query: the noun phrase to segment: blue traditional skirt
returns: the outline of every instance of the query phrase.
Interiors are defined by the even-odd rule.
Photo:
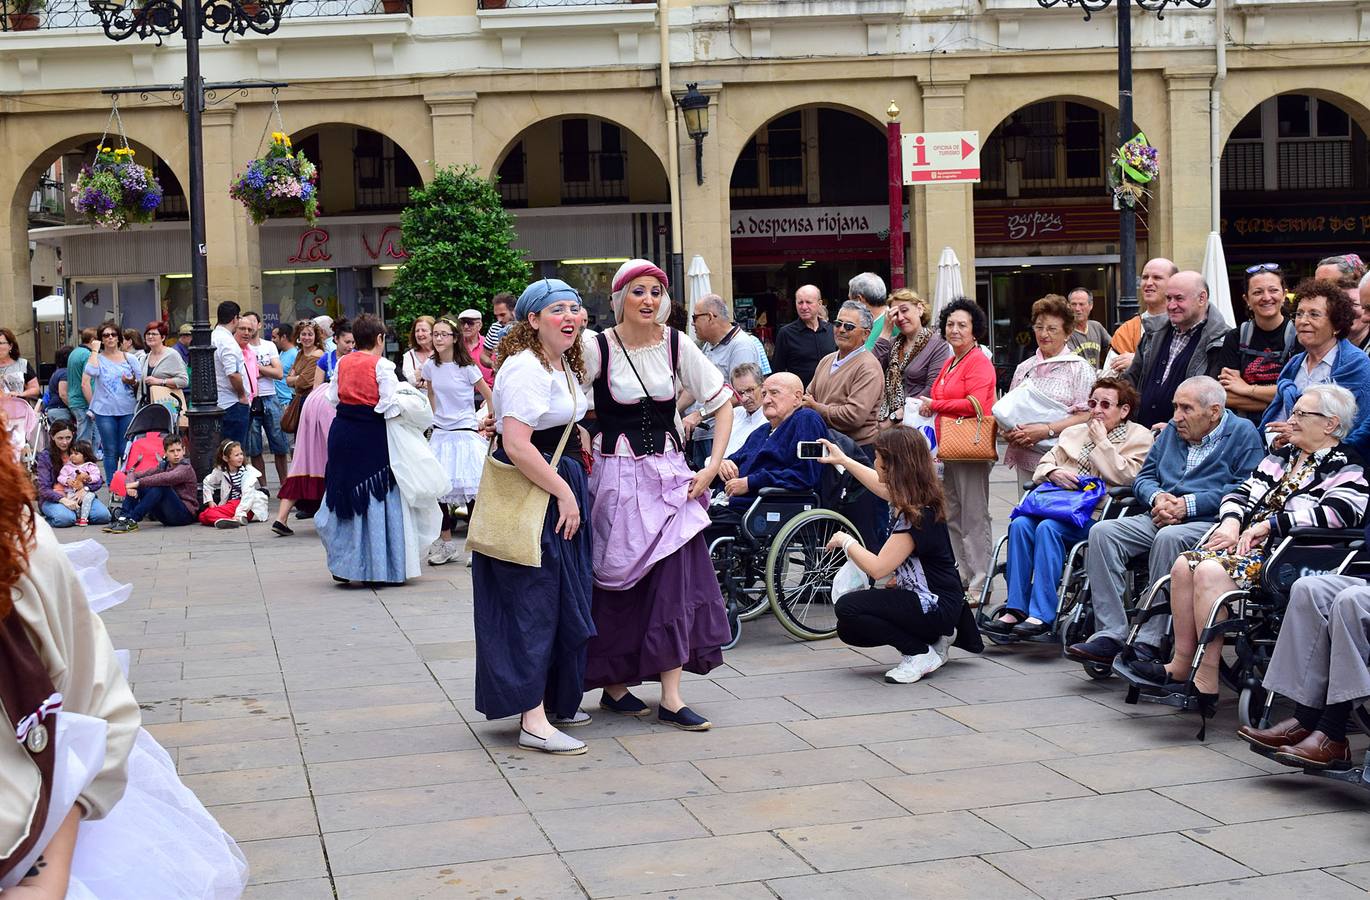
[[[328,458],[323,502],[313,521],[325,547],[329,571],[336,577],[356,581],[403,583],[406,579],[406,557],[402,499],[390,467],[384,418],[368,406],[340,404],[328,437]]]
[[[550,498],[542,530],[542,567],[524,567],[472,552],[476,660],[475,707],[490,720],[511,716],[543,704],[556,716],[573,716],[581,703],[587,644],[595,632],[591,611],[592,581],[590,503],[586,474],[581,464],[567,455],[560,460],[557,469],[574,491],[583,525],[569,542],[555,532],[559,504]],[[507,462],[501,450],[495,456]]]

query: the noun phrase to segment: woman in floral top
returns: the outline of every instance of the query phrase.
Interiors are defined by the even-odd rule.
[[[1271,543],[1297,527],[1358,528],[1364,521],[1370,491],[1359,455],[1341,443],[1357,418],[1356,401],[1349,391],[1337,385],[1318,385],[1305,388],[1289,418],[1289,443],[1268,455],[1244,483],[1224,498],[1219,510],[1220,524],[1202,548],[1182,554],[1171,570],[1171,611],[1174,618],[1175,649],[1172,660],[1164,667],[1154,662],[1133,661],[1132,668],[1138,674],[1162,684],[1185,681],[1197,650],[1198,640],[1219,597],[1230,591],[1248,589],[1257,583]],[[1206,717],[1218,698],[1219,670],[1223,640],[1219,635],[1209,643],[1193,682]]]

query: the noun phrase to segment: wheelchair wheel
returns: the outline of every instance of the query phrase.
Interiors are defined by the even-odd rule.
[[[724,652],[732,649],[739,643],[742,630],[742,621],[736,608],[729,606],[726,613],[730,629],[730,640],[721,648]]]
[[[1261,687],[1246,686],[1240,690],[1237,709],[1238,718],[1241,725],[1256,728],[1265,727],[1267,691]]]
[[[709,549],[711,560],[732,616],[735,608],[737,617],[742,621],[754,619],[769,608],[769,598],[752,574],[753,562],[738,552],[738,540],[732,537],[721,537],[714,540]]]
[[[848,519],[830,510],[814,509],[800,514],[789,520],[774,537],[767,559],[765,576],[768,597],[772,609],[784,628],[796,637],[806,640],[817,640],[832,637],[836,632],[835,606],[831,593],[833,578],[846,560],[843,552],[826,550],[825,545],[836,532],[845,531],[861,541],[859,533]]]

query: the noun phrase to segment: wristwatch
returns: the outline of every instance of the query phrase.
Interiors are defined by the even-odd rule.
[[[1055,431],[1049,423],[1048,426],[1048,438],[1055,438],[1057,435]]]

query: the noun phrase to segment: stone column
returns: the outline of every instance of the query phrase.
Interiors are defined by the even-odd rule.
[[[474,116],[477,94],[469,91],[450,91],[425,94],[425,100],[429,106],[432,125],[434,168],[475,163],[474,132]],[[426,173],[426,182],[432,173]]]
[[[680,170],[679,181],[682,212],[682,241],[683,267],[687,272],[693,255],[701,255],[710,270],[711,288],[732,305],[731,249],[729,228],[731,161],[723,159],[718,138],[720,84],[701,84],[698,89],[709,98],[710,133],[703,138],[703,184],[698,184],[695,142],[686,132],[683,115],[677,114]],[[688,288],[683,284],[676,293],[681,302],[688,303]],[[682,85],[677,93],[684,94]]]
[[[23,201],[11,204],[7,215],[0,216],[0,322],[5,323],[15,331],[23,355],[32,360],[34,356],[33,313],[31,306],[32,290],[27,232],[27,216],[28,198],[24,196]],[[18,178],[0,177],[0,181],[14,185]]]
[[[1211,193],[1208,113],[1211,72],[1166,72],[1166,101],[1169,144],[1161,149],[1161,187],[1148,220],[1152,223],[1153,249],[1150,255],[1167,255],[1183,269],[1199,269],[1202,265],[1207,236],[1211,229]],[[1138,271],[1145,260],[1139,260]]]
[[[934,184],[915,187],[913,204],[916,220],[917,271],[922,282],[909,282],[923,292],[931,293],[935,284],[938,260],[944,247],[949,246],[955,251],[961,266],[962,280],[967,295],[973,296],[975,283],[975,241],[973,217],[973,184]],[[923,115],[922,132],[962,131],[966,126],[965,95],[969,78],[954,78],[939,75],[935,83],[922,83]]]
[[[208,288],[211,325],[217,303],[226,299],[236,300],[244,310],[262,310],[259,228],[251,222],[241,204],[229,196],[231,182],[248,159],[235,159],[234,127],[237,108],[226,106],[204,110],[202,123]]]

